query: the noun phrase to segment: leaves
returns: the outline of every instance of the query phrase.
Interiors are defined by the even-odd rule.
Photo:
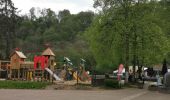
[[[2,52],[0,52],[0,58],[3,59],[9,59],[9,57],[11,49],[12,48],[15,46],[15,42],[14,38],[16,37],[15,34],[15,29],[16,29],[15,25],[19,24],[17,22],[19,18],[18,17],[16,14],[16,8],[14,6],[13,2],[10,0],[1,0],[0,3],[0,24],[1,22],[0,27],[0,44],[1,42],[0,46],[4,48],[0,48],[1,51],[4,51]]]
[[[119,6],[115,7],[111,7],[109,9],[102,11],[105,13],[101,13],[94,21],[92,25],[86,33],[88,35],[86,36],[88,40],[99,68],[103,69],[116,68],[120,63],[124,63],[127,61],[126,56],[127,58],[128,56],[130,65],[138,61],[140,65],[149,65],[160,64],[162,60],[168,52],[169,50],[169,41],[163,27],[161,25],[164,21],[159,17],[160,13],[160,6],[159,2],[154,2],[146,3],[145,1],[136,3],[133,1],[129,0],[128,5],[124,9],[122,4]],[[95,4],[96,3],[100,3],[97,5],[103,7],[102,5],[107,3],[109,1],[114,1],[112,6],[116,3],[121,3],[114,0],[96,0]],[[126,52],[128,48],[127,49],[127,45],[128,46],[130,51]],[[129,42],[127,44],[127,38]],[[123,3],[126,4],[126,2]]]

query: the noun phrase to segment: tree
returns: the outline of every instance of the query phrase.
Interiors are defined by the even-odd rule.
[[[94,14],[93,12],[89,11],[87,12],[81,12],[75,15],[71,15],[63,17],[59,24],[60,28],[59,27],[60,31],[61,34],[62,38],[63,39],[69,41],[73,41],[77,38],[76,37],[79,33],[83,33],[86,29],[87,28],[89,27],[92,22]]]
[[[159,16],[162,21],[162,23],[160,23],[160,27],[161,26],[164,33],[166,34],[167,38],[170,38],[170,27],[169,29],[170,25],[170,18],[169,20],[170,14],[170,1],[168,0],[161,0],[159,8],[159,13],[158,11],[159,15]],[[169,52],[166,54],[168,55],[164,54],[166,57],[167,63],[168,64],[170,64],[170,52]],[[169,47],[170,49],[170,46]]]
[[[63,18],[64,18],[71,15],[69,10],[65,9],[63,11],[59,11],[58,18],[60,22]]]
[[[30,14],[30,18],[33,22],[36,18],[35,11],[35,8],[33,7],[29,10]]]
[[[160,62],[160,58],[163,58],[163,54],[168,52],[168,40],[166,36],[163,32],[159,24],[162,21],[155,16],[157,16],[156,7],[158,3],[154,1],[148,2],[150,1],[144,0],[137,1],[135,0],[96,0],[94,4],[99,4],[96,6],[101,6],[101,4],[104,10],[95,20],[93,24],[89,29],[87,33],[87,38],[89,39],[90,45],[94,54],[96,60],[99,66],[109,66],[109,65],[114,66],[114,63],[117,67],[120,62],[125,64],[126,71],[128,72],[128,68],[129,64],[134,64],[135,67],[137,63],[141,65],[141,66],[146,65],[152,65]],[[106,64],[102,65],[102,63]]]
[[[4,51],[3,53],[2,51],[0,55],[3,56],[1,55],[5,56],[6,59],[9,59],[9,57],[11,49],[15,47],[15,41],[14,43],[15,39],[14,41],[15,35],[15,26],[17,23],[18,16],[16,14],[16,7],[15,9],[14,5],[11,0],[0,0],[0,24],[1,22],[0,27],[0,37],[1,35],[0,39],[1,37],[0,41],[1,40],[0,44],[1,42],[1,47],[2,47],[4,48],[0,48],[3,52],[5,49],[6,54],[5,52],[5,55],[3,55]]]
[[[94,17],[94,13],[90,11],[85,12],[81,12],[77,14],[70,14],[70,10],[59,11],[61,12],[57,15],[54,10],[53,12],[51,9],[47,9],[37,10],[37,8],[34,8],[29,14],[22,16],[21,17],[20,23],[21,24],[17,25],[17,29],[16,32],[17,38],[15,38],[17,46],[17,47],[22,48],[23,52],[27,54],[27,57],[31,59],[34,55],[39,55],[44,49],[44,44],[50,44],[50,47],[54,49],[56,54],[58,55],[57,58],[63,58],[63,56],[67,56],[69,57],[75,62],[74,65],[78,65],[79,61],[80,58],[84,58],[87,60],[87,64],[91,66],[94,62],[94,60],[90,52],[89,54],[89,49],[87,44],[83,36],[84,31],[90,26]],[[36,12],[39,11],[38,14],[40,16],[34,16],[35,15],[34,13]],[[32,15],[33,17],[31,19],[30,15]]]
[[[162,68],[162,72],[161,72],[163,76],[167,73],[168,69],[167,68],[167,64],[166,59],[164,59]]]

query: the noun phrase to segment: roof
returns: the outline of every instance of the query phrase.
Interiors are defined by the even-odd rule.
[[[51,49],[49,48],[47,48],[47,49],[43,51],[42,55],[45,56],[55,56],[55,55]]]
[[[20,58],[25,58],[23,59],[28,58],[20,51],[15,51],[14,54],[13,52],[11,56],[16,53]]]
[[[34,62],[26,61],[27,62],[23,62],[20,64],[32,65],[34,64]]]
[[[10,61],[0,60],[1,63],[10,63]]]

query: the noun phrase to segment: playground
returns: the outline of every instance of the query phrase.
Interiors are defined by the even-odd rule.
[[[22,81],[41,82],[46,82],[61,83],[65,83],[63,82],[69,83],[66,81],[72,81],[72,83],[90,83],[91,79],[91,77],[87,74],[89,74],[85,69],[85,60],[83,59],[79,59],[81,60],[81,64],[77,67],[75,68],[71,65],[73,65],[71,61],[68,57],[64,57],[63,60],[63,65],[58,68],[58,66],[56,66],[56,57],[54,53],[51,48],[48,47],[43,51],[41,55],[35,55],[33,60],[32,61],[28,61],[27,58],[23,52],[18,50],[17,49],[12,52],[10,58],[11,58],[10,61],[6,61],[0,60],[0,79],[3,80],[15,80]]]
[[[16,49],[12,52],[10,57],[10,61],[6,61],[0,60],[0,77],[1,81],[0,88],[3,89],[37,89],[58,90],[104,90],[108,88],[111,89],[122,89],[129,88],[128,84],[125,84],[124,79],[124,66],[125,65],[121,64],[120,65],[116,71],[113,71],[113,74],[99,74],[97,75],[94,71],[94,73],[90,75],[88,70],[87,72],[85,66],[86,61],[84,59],[80,58],[80,62],[79,66],[73,67],[73,64],[71,60],[67,57],[63,57],[63,61],[61,66],[57,66],[56,56],[52,49],[48,47],[40,54],[42,55],[34,55],[33,59],[29,61],[25,54],[21,51]],[[161,92],[170,93],[169,90],[169,80],[170,74],[167,73],[164,80],[157,76],[156,78],[152,77],[148,79],[147,77],[142,76],[142,80],[140,80],[136,81],[129,78],[130,85],[135,85],[137,89],[138,88],[143,89],[146,84],[150,81],[152,84],[149,83],[149,86],[146,87],[150,90],[153,90]],[[145,69],[141,71],[145,72]],[[152,80],[150,79],[155,78]],[[162,83],[163,80],[163,85]],[[97,88],[100,87],[102,88]]]

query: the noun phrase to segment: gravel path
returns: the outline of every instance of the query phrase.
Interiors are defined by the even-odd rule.
[[[1,89],[0,92],[0,100],[169,100],[170,96],[170,94],[163,94],[156,92],[150,92],[145,90],[139,89],[130,89],[112,90],[100,90],[94,91],[84,90],[20,90],[12,89],[14,90],[6,89]]]

